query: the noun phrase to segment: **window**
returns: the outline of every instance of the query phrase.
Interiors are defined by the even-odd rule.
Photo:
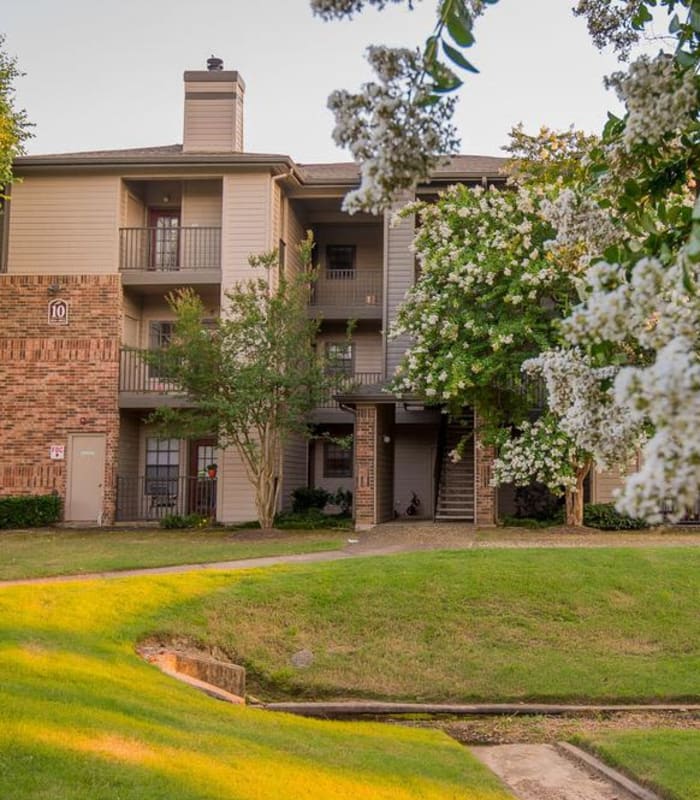
[[[325,478],[339,478],[352,477],[353,473],[353,452],[352,448],[344,448],[335,442],[325,441],[324,446],[323,473]]]
[[[152,321],[149,325],[149,349],[154,350],[163,349],[168,346],[173,336],[175,323],[171,321]]]
[[[180,443],[179,439],[161,439],[149,436],[146,441],[146,455],[145,494],[177,498],[178,490]]]
[[[353,273],[355,269],[356,249],[355,245],[327,245],[326,250],[326,267],[330,277],[348,277],[347,272]]]
[[[347,342],[325,342],[326,372],[330,375],[352,376],[354,373],[354,349],[352,344]]]

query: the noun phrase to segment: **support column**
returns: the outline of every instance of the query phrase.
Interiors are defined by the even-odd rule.
[[[356,407],[354,439],[355,449],[355,490],[354,494],[355,526],[357,530],[366,530],[381,522],[390,520],[393,516],[393,423],[394,409],[393,405],[381,405],[365,403],[358,403]]]
[[[497,505],[497,488],[491,486],[492,466],[495,456],[495,447],[483,444],[479,432],[479,420],[475,413],[474,427],[475,433],[475,515],[474,524],[482,526],[492,526],[496,525]]]

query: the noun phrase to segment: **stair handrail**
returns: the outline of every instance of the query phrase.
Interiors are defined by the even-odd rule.
[[[448,418],[448,414],[441,414],[441,420],[438,435],[437,451],[434,472],[433,503],[433,521],[436,521],[438,510],[439,492],[443,461],[447,435]]]

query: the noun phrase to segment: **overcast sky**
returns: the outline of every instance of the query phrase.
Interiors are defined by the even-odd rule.
[[[0,31],[6,34],[5,50],[16,56],[26,76],[17,82],[17,101],[37,126],[28,150],[31,154],[172,144],[182,141],[183,70],[204,68],[209,54],[220,56],[228,69],[238,69],[246,81],[245,150],[252,152],[289,154],[299,162],[348,160],[331,141],[332,115],[325,109],[327,95],[335,88],[357,89],[370,75],[362,54],[368,44],[414,45],[422,42],[433,27],[436,0],[423,0],[414,13],[397,6],[379,13],[371,8],[351,22],[325,23],[312,16],[306,0],[4,0]],[[615,97],[603,89],[602,76],[619,68],[612,54],[600,55],[590,43],[583,20],[571,15],[572,0],[502,0],[477,21],[476,42],[468,57],[482,72],[468,76],[461,92],[457,121],[464,153],[498,155],[510,128],[521,120],[530,131],[544,124],[560,129],[572,124],[589,132],[600,131],[608,109],[620,111]]]

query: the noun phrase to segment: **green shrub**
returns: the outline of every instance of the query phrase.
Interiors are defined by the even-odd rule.
[[[619,512],[615,509],[613,504],[588,504],[584,506],[584,525],[603,530],[638,530],[650,527],[644,520],[633,518]]]
[[[353,498],[353,494],[351,490],[339,487],[334,494],[330,496],[329,502],[338,507],[339,507],[342,514],[347,514],[351,511]]]
[[[324,489],[311,487],[299,487],[292,492],[292,509],[294,513],[301,513],[311,509],[317,509],[322,510],[325,506],[332,498],[331,494]]]
[[[275,527],[283,530],[326,529],[349,529],[352,525],[352,518],[346,514],[329,515],[323,513],[319,508],[311,508],[302,513],[296,512],[283,512],[275,516]]]
[[[538,519],[530,517],[520,517],[508,515],[503,515],[500,519],[501,525],[505,527],[515,527],[531,529],[540,529],[554,526],[561,525],[562,521],[561,517],[554,519]]]
[[[61,516],[61,499],[56,493],[47,495],[25,496],[13,496],[0,498],[0,529],[6,529],[34,527],[49,525],[59,521]]]
[[[167,515],[160,520],[160,527],[166,529],[181,529],[202,528],[209,527],[211,523],[210,518],[204,515],[194,513],[187,515],[179,515],[175,514]]]

